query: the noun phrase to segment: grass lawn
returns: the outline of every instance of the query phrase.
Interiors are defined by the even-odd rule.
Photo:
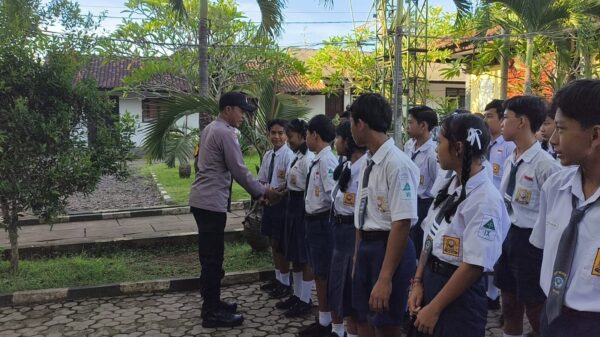
[[[142,167],[142,174],[149,177],[152,172],[156,174],[158,179],[176,204],[187,205],[189,200],[189,194],[191,186],[194,180],[193,165],[192,166],[192,176],[187,179],[181,179],[178,175],[178,167],[168,168],[166,164],[162,163],[157,163],[153,164],[147,164]],[[260,159],[257,153],[254,153],[244,156],[244,160],[247,166],[253,174],[257,174],[256,166],[260,165]],[[249,199],[250,197],[242,187],[234,181],[233,188],[233,193],[232,200],[237,201]]]
[[[9,261],[0,261],[0,293],[7,293],[24,290],[100,285],[101,284],[183,277],[197,277],[200,270],[197,253],[197,246],[193,245],[186,246],[128,250],[100,253],[93,255],[84,253],[79,255],[71,255],[59,257],[20,261],[20,269],[16,276],[12,276],[9,271]],[[264,270],[271,267],[271,260],[269,252],[254,253],[248,244],[239,242],[226,243],[225,250],[224,268],[226,272],[253,270]]]

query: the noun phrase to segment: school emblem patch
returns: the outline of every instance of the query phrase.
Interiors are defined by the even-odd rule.
[[[296,183],[297,179],[296,181],[296,177],[295,175],[291,175],[290,180],[291,185],[292,185],[296,186],[297,184]]]
[[[443,238],[443,252],[444,254],[453,256],[457,257],[459,256],[460,246],[460,238],[456,237],[453,237],[444,235]]]
[[[402,199],[407,200],[411,199],[412,197],[412,193],[410,184],[407,182],[404,186],[402,190]]]
[[[376,198],[377,210],[381,213],[386,213],[388,210],[389,212],[389,207],[385,197],[383,196],[377,196]]]
[[[515,201],[520,204],[527,205],[530,203],[532,195],[532,191],[523,188],[519,188],[515,196]]]
[[[343,203],[346,207],[347,206],[353,207],[355,204],[355,198],[356,194],[355,193],[347,192],[345,193],[344,194]]]
[[[334,170],[330,168],[328,171],[328,176],[329,178],[333,178]]]
[[[320,188],[319,186],[315,186],[314,191],[315,197],[317,197],[317,199],[320,195]]]
[[[425,179],[424,175],[422,175],[421,174],[419,183],[421,186],[424,185],[425,181]]]
[[[564,272],[558,271],[554,273],[552,280],[552,291],[556,292],[558,293],[566,284],[566,276],[567,276]]]
[[[495,239],[496,234],[496,230],[495,225],[493,219],[491,219],[488,221],[483,223],[480,228],[478,234],[479,237],[486,240],[491,241]]]
[[[278,179],[284,179],[285,177],[286,171],[284,170],[278,170],[277,175]]]
[[[493,167],[493,175],[495,176],[499,176],[500,174],[500,165],[498,164],[494,164],[492,165]]]
[[[595,256],[594,264],[592,268],[592,275],[599,276],[600,276],[600,247],[597,251],[596,258]]]

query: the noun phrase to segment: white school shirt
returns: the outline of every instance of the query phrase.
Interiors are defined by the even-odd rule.
[[[330,210],[333,200],[331,195],[336,183],[333,177],[333,173],[338,164],[338,158],[334,155],[330,146],[325,146],[314,158],[311,165],[315,164],[310,174],[308,188],[305,195],[305,211],[309,214],[314,214]]]
[[[561,166],[546,152],[541,147],[537,140],[533,145],[522,154],[519,160],[523,160],[516,173],[516,182],[511,204],[513,210],[510,215],[511,221],[515,226],[522,228],[533,228],[539,213],[539,207],[540,191],[543,184],[549,176],[560,170]],[[515,157],[516,149],[505,162],[504,173],[501,184],[500,192],[504,196],[508,187],[511,165],[518,162]]]
[[[270,186],[274,188],[281,187],[285,185],[287,171],[295,156],[292,150],[285,144],[275,151],[274,169],[271,181],[268,181],[268,173],[270,168],[270,164],[273,152],[273,149],[267,151],[263,157],[260,169],[259,168],[258,177],[259,181],[264,184],[270,184]]]
[[[390,138],[372,155],[368,158],[374,162],[369,178],[368,188],[363,188],[363,178],[368,161],[362,166],[359,178],[359,192],[360,196],[355,204],[354,214],[355,218],[355,227],[360,229],[360,201],[363,195],[368,195],[363,231],[390,231],[392,222],[409,219],[412,227],[418,220],[417,205],[417,188],[419,180],[419,169],[408,156],[395,146],[394,140]]]
[[[490,155],[489,162],[490,162],[493,174],[493,182],[497,189],[500,189],[501,181],[503,176],[505,163],[507,158],[515,151],[516,145],[512,142],[506,141],[501,134],[500,136],[490,143]]]
[[[419,169],[420,173],[418,191],[418,197],[424,199],[436,197],[431,191],[437,177],[438,169],[437,156],[436,149],[437,145],[432,138],[431,138],[417,149],[415,148],[416,142],[407,143],[404,151],[411,160],[414,156],[414,162]]]
[[[312,152],[308,151],[304,154],[297,150],[296,155],[298,159],[294,164],[295,165],[288,170],[286,181],[287,179],[287,188],[292,191],[304,191],[305,189],[306,179],[310,165],[315,155]]]
[[[581,172],[578,167],[569,167],[551,176],[543,186],[540,199],[540,213],[530,238],[531,244],[543,250],[543,257],[540,278],[540,285],[547,296],[553,283],[553,272],[556,255],[561,237],[570,219],[572,208],[572,196],[577,197],[577,207],[581,207],[597,201],[600,197],[600,189],[596,190],[594,194],[586,200],[583,193]],[[588,209],[584,217],[578,226],[578,236],[565,296],[565,305],[573,310],[583,311],[600,312],[600,232],[599,228],[600,210],[600,201]]]
[[[463,262],[474,265],[480,266],[487,270],[491,270],[501,254],[503,242],[510,226],[510,221],[502,197],[485,172],[482,170],[470,178],[466,184],[466,198],[459,205],[449,224],[444,218],[439,224],[434,224],[439,211],[441,211],[441,204],[436,210],[432,204],[426,218],[421,224],[426,237],[431,236],[433,240],[432,253],[441,260],[457,266]],[[457,199],[461,192],[462,187],[457,179],[453,179],[448,191],[449,198]]]
[[[334,210],[336,215],[353,215],[356,201],[358,188],[360,171],[362,167],[366,162],[367,158],[367,153],[353,163],[349,161],[345,162],[345,167],[349,165],[351,172],[351,177],[347,187],[346,192],[342,192],[337,185],[333,192],[337,192],[334,198]]]

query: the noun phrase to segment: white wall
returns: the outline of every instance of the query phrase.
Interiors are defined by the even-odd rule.
[[[446,94],[446,88],[465,88],[467,83],[460,83],[462,84],[454,83],[428,83],[428,97],[426,105],[434,109],[438,108],[440,106],[438,102],[444,98]]]
[[[302,97],[302,99],[305,103],[311,110],[305,117],[308,121],[312,117],[319,114],[325,114],[325,109],[326,95],[307,95]]]

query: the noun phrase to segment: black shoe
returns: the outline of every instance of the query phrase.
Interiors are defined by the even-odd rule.
[[[284,313],[285,316],[289,318],[297,317],[301,317],[311,313],[313,305],[312,304],[312,300],[308,303],[306,303],[300,300],[293,306]]]
[[[289,309],[297,303],[301,301],[300,300],[297,296],[293,295],[291,296],[285,300],[279,301],[275,306],[276,308],[281,310],[285,310]]]
[[[318,322],[316,322],[302,329],[298,332],[299,337],[329,337],[332,332],[332,325],[330,324],[327,326],[323,326]]]
[[[241,325],[244,319],[241,314],[235,314],[222,309],[214,311],[208,312],[204,314],[203,319],[202,326],[206,328],[227,327],[233,327]]]
[[[346,332],[342,335],[344,336],[340,336],[335,332],[330,332],[332,333],[328,336],[331,337],[347,337],[347,333]]]
[[[284,285],[280,283],[276,288],[269,292],[269,296],[274,299],[281,299],[290,295],[291,291],[291,287],[287,286]]]
[[[220,301],[219,305],[219,309],[221,309],[227,312],[232,313],[236,313],[237,311],[237,303],[234,302],[230,303],[231,302]],[[204,310],[203,308],[201,316],[203,319],[206,315],[206,314],[210,312],[210,310]]]
[[[500,304],[499,297],[494,300],[488,298],[488,310],[499,310],[500,308]]]
[[[260,286],[260,290],[266,291],[270,291],[276,288],[280,283],[279,281],[275,280],[271,280]]]

